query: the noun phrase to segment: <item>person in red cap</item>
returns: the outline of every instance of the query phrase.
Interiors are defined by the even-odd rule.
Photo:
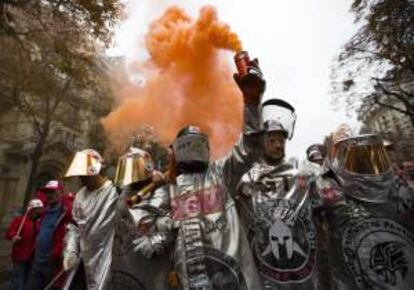
[[[12,278],[12,285],[14,290],[23,290],[29,274],[35,242],[36,235],[39,229],[39,218],[43,210],[43,204],[41,200],[37,199],[33,199],[29,203],[25,214],[17,217],[13,219],[6,233],[6,238],[12,242],[12,259],[13,263]]]
[[[52,286],[48,289],[59,289],[64,280],[62,268],[62,257],[64,238],[67,224],[72,221],[72,205],[70,199],[64,198],[63,189],[63,185],[58,180],[52,180],[39,190],[46,196],[46,205],[44,214],[41,219],[39,232],[36,240],[34,260],[30,273],[27,285],[27,290],[43,290],[47,286]],[[53,285],[49,285],[53,280],[57,281]]]

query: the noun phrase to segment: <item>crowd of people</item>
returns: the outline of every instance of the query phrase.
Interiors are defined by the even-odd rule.
[[[120,158],[114,183],[102,171],[104,160],[98,152],[88,149],[76,153],[64,178],[78,178],[83,186],[76,195],[64,194],[61,181],[50,180],[29,203],[25,214],[13,220],[6,237],[13,242],[13,289],[108,289],[259,290],[263,289],[352,290],[360,289],[403,290],[414,289],[414,237],[413,168],[408,165],[403,173],[392,166],[381,136],[374,134],[353,134],[347,126],[342,126],[333,134],[331,145],[312,144],[306,152],[308,160],[300,165],[285,158],[285,146],[293,136],[296,119],[295,108],[283,99],[273,98],[262,101],[266,83],[256,60],[250,61],[247,75],[235,74],[235,80],[244,97],[244,122],[240,138],[227,156],[211,162],[208,136],[199,128],[191,125],[179,131],[170,149],[171,164],[165,173],[155,171],[151,154],[141,149],[132,147]]]

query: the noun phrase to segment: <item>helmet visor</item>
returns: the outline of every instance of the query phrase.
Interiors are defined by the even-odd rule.
[[[352,138],[339,142],[335,147],[335,155],[334,160],[340,168],[352,173],[357,174],[380,175],[390,170],[391,166],[386,152],[382,142],[375,142],[374,138],[368,138],[369,140],[365,140],[357,138]]]

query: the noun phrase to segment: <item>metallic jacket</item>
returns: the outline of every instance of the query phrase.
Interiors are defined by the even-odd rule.
[[[316,232],[313,219],[313,211],[317,203],[318,198],[311,189],[311,178],[315,173],[310,172],[302,176],[307,176],[308,180],[301,179],[296,168],[288,162],[284,161],[278,165],[269,165],[262,159],[257,162],[248,173],[244,175],[239,187],[240,198],[238,203],[243,223],[248,232],[249,242],[254,254],[256,263],[264,285],[265,289],[321,289],[316,261],[317,251]]]
[[[368,195],[367,191],[376,189],[366,186],[360,200],[358,192],[348,193],[341,187],[332,171],[329,171],[318,180],[318,189],[323,200],[327,218],[328,228],[330,268],[333,285],[333,289],[346,290],[354,290],[358,289],[371,290],[377,289],[386,290],[403,290],[414,289],[414,223],[413,190],[407,187],[396,177],[388,189],[388,195],[385,201],[381,202],[377,200],[367,201],[365,196],[375,196],[375,191]]]
[[[173,228],[177,235],[174,250],[174,256],[175,270],[179,278],[181,289],[248,290],[258,290],[262,289],[252,255],[231,193],[235,192],[235,188],[241,177],[249,169],[260,153],[260,146],[258,142],[259,116],[257,109],[252,107],[245,107],[245,122],[242,137],[226,158],[210,163],[206,172],[194,174],[182,174],[177,177],[176,184],[170,185],[168,190],[171,198],[171,217],[173,221]]]
[[[168,224],[164,224],[165,220],[164,218],[169,211],[170,200],[169,196],[165,190],[158,189],[148,198],[133,206],[128,213],[122,214],[116,230],[115,239],[115,246],[113,254],[111,289],[159,290],[165,290],[169,289],[168,276],[173,267],[170,261],[170,254],[166,246],[169,246],[172,239]],[[133,245],[133,241],[139,239],[144,239],[149,244],[140,251],[136,251]],[[129,193],[124,189],[122,195]]]
[[[170,228],[163,224],[164,219],[160,218],[165,216],[169,209],[169,195],[162,190],[156,190],[155,193],[129,210],[125,205],[124,200],[128,194],[128,190],[123,190],[120,197],[111,181],[106,181],[101,188],[93,192],[86,192],[86,188],[82,188],[75,197],[73,213],[76,224],[70,224],[66,239],[65,255],[75,254],[80,257],[84,266],[87,286],[88,290],[93,289],[110,289],[165,290],[169,289],[168,280],[168,274],[172,267],[166,245],[168,246],[172,238]],[[145,253],[134,251],[133,241],[143,237],[148,239],[151,252],[151,258]],[[68,281],[68,287],[73,281]],[[73,277],[74,273],[68,276]]]
[[[110,278],[110,269],[112,261],[113,245],[115,232],[115,228],[119,214],[119,196],[111,181],[107,180],[100,188],[90,193],[85,186],[77,193],[73,205],[73,219],[75,223],[68,226],[68,231],[65,237],[66,243],[64,251],[64,255],[76,255],[81,258],[85,271],[86,283],[89,290],[107,289]]]

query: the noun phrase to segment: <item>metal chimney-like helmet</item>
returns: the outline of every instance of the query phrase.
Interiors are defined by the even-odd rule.
[[[143,181],[150,179],[153,175],[154,165],[151,155],[147,152],[141,149],[134,147],[130,147],[127,153],[120,157],[118,163],[116,172],[115,181],[116,186],[120,187],[124,187],[131,184]]]
[[[65,177],[80,176],[94,176],[100,174],[102,169],[103,159],[100,154],[96,151],[92,149],[87,149],[80,151],[76,152],[66,172]]]

